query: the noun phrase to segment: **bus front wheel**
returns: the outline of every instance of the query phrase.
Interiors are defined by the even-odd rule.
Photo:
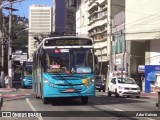
[[[88,97],[81,97],[81,103],[83,104],[87,104],[88,102]]]

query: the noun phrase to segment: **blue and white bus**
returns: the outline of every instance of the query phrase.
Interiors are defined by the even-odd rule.
[[[25,61],[24,63],[23,61],[22,70],[22,78],[21,76],[22,80],[22,86],[23,88],[32,87],[32,70],[33,62],[31,61]]]
[[[48,104],[48,98],[70,97],[80,97],[81,99],[82,104],[87,104],[88,102],[88,97],[91,96],[95,96],[95,83],[94,79],[97,61],[94,54],[93,47],[93,43],[92,39],[83,37],[69,36],[63,36],[59,37],[52,37],[43,39],[43,40],[38,47],[33,56],[33,73],[32,71],[33,85],[34,93],[36,94],[36,98],[41,98],[44,104]]]

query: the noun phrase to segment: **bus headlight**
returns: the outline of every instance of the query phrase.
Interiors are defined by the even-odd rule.
[[[94,82],[95,81],[92,77],[92,82]]]
[[[50,82],[46,79],[44,79],[44,83],[46,83],[46,84]]]
[[[52,87],[56,87],[54,86],[56,85],[50,82],[46,79],[44,79],[44,83]]]

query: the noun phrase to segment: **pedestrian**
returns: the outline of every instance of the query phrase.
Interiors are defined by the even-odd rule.
[[[9,82],[10,80],[10,78],[7,74],[4,79],[5,81],[5,86],[6,88],[10,88]]]

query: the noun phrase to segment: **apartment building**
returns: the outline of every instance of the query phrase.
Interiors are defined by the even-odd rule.
[[[75,22],[76,18],[76,0],[53,0],[53,17],[52,15],[53,19],[53,32],[59,33],[62,34],[75,34],[76,32],[76,20]]]
[[[40,37],[45,35],[49,35],[51,33],[52,29],[52,11],[51,7],[50,7],[43,5],[31,5],[29,9],[29,32],[28,45],[28,49],[29,59],[33,60],[32,56],[37,47],[37,44],[39,43],[36,43],[34,37],[38,36]]]
[[[89,4],[88,0],[78,0],[77,4],[76,17],[76,32],[78,36],[89,37],[88,28],[89,19],[88,18],[88,4]]]
[[[100,69],[100,74],[105,75],[106,75],[107,71],[108,59],[109,61],[107,54],[107,0],[89,0],[88,9],[88,17],[89,21],[88,26],[88,33],[89,33],[91,38],[93,39],[94,43],[95,54],[99,57],[98,58]]]
[[[91,37],[93,39],[94,43],[95,54],[97,55],[99,63],[100,73],[100,74],[105,76],[106,78],[108,65],[109,64],[107,54],[107,0],[79,0],[77,3],[76,22],[76,31],[79,36]]]

